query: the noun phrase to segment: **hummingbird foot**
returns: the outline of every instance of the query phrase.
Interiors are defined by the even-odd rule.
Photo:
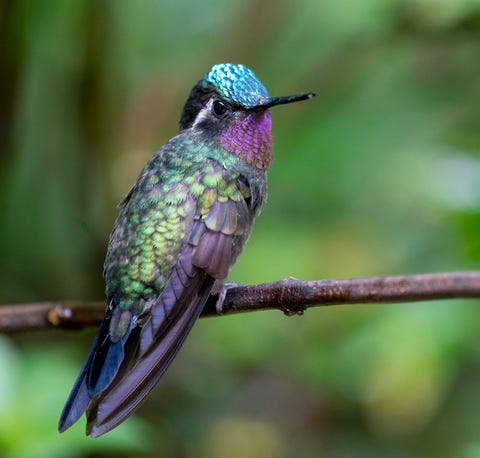
[[[228,290],[242,285],[233,282],[229,282],[225,283],[217,281],[213,288],[218,295],[215,305],[215,309],[218,315],[223,315],[223,304]]]

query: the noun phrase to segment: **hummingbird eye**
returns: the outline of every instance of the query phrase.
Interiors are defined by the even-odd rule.
[[[215,100],[212,105],[212,109],[215,115],[218,116],[222,116],[226,113],[228,109],[227,106],[218,100]]]

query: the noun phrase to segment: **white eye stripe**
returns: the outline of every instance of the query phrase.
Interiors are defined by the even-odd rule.
[[[197,115],[192,125],[192,128],[195,128],[197,124],[203,121],[204,120],[210,115],[212,106],[214,99],[215,98],[211,98],[207,103],[204,108],[201,109]]]

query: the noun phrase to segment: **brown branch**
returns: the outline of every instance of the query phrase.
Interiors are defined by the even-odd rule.
[[[222,307],[222,315],[228,315],[243,312],[277,309],[289,315],[302,314],[308,307],[349,304],[382,303],[391,303],[421,301],[454,298],[480,298],[480,271],[446,273],[334,280],[302,281],[290,278],[275,282],[248,286],[236,286],[228,289]],[[10,333],[27,330],[53,328],[77,328],[98,325],[104,316],[105,302],[58,301],[4,306],[0,306],[0,332]],[[218,315],[212,298],[206,305],[201,317]]]

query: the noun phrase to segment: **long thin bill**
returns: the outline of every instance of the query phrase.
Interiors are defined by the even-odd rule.
[[[293,95],[280,97],[271,97],[265,100],[265,102],[261,103],[254,107],[254,109],[262,110],[278,105],[287,104],[301,101],[306,100],[313,98],[316,94],[312,93],[302,93]]]

